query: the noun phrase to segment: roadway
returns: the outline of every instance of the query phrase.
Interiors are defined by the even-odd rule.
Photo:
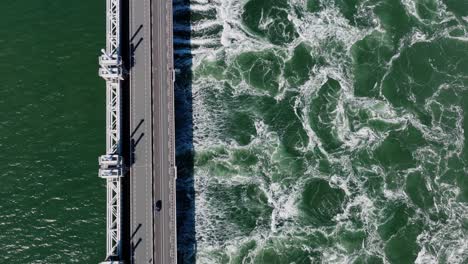
[[[131,263],[152,263],[153,253],[153,215],[152,208],[153,204],[152,171],[153,167],[152,140],[151,71],[151,39],[150,18],[150,0],[131,0],[129,4],[130,38],[130,68],[129,72],[130,84],[130,148],[131,152],[130,183],[130,253]]]
[[[168,0],[129,0],[129,21],[131,65],[129,72],[130,84],[130,144],[131,148],[130,189],[130,237],[131,263],[145,263],[168,264],[176,263],[175,177],[174,109],[172,71],[173,66],[172,51],[172,2]]]
[[[176,220],[176,171],[175,167],[174,110],[173,54],[172,41],[173,30],[172,23],[172,0],[153,0],[151,9],[152,11],[152,51],[153,95],[153,133],[154,173],[153,177],[154,183],[153,187],[155,201],[161,201],[161,211],[155,210],[154,221],[154,263],[169,264],[177,262]]]

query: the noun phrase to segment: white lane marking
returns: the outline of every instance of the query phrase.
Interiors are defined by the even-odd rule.
[[[160,97],[160,103],[159,120],[162,121],[163,119],[163,113],[162,109],[163,103],[163,98],[162,94],[163,88],[162,77],[163,73],[161,71],[164,67],[160,67],[160,72],[161,75],[159,79]],[[159,16],[159,23],[158,27],[159,31],[158,32],[159,36],[157,37],[161,37],[163,31],[162,26],[165,23],[162,23],[162,19],[163,17],[160,11]],[[161,161],[160,167],[160,182],[163,182],[164,172],[164,165]],[[161,236],[163,240],[165,237],[165,221],[162,221],[162,225]],[[160,184],[160,188],[161,194],[162,197],[166,197],[165,193],[165,189],[162,184]],[[161,258],[163,262],[164,256],[163,258],[165,251],[165,243],[161,243],[162,251]],[[159,59],[162,59],[164,55],[162,53],[163,48],[158,49],[159,53]],[[163,161],[164,149],[161,148],[161,149],[160,157],[162,162]],[[160,124],[160,132],[162,132],[160,136],[162,136],[165,134],[163,132],[164,126]],[[162,10],[162,5],[159,5],[159,6],[158,10]],[[161,38],[159,38],[158,43],[161,44]],[[161,139],[161,146],[163,146],[164,145]],[[168,200],[164,202],[167,204]],[[160,2],[158,1],[158,3],[162,3]]]
[[[144,92],[145,96],[144,100],[146,107],[146,103],[148,96],[148,76],[150,76],[148,73],[148,56],[145,56],[144,78],[145,88]],[[145,196],[145,220],[148,220],[148,166],[146,166],[145,171],[145,189],[146,187]],[[146,262],[148,262],[149,254],[149,249],[150,241],[148,235],[146,235],[146,250],[145,254],[146,256]],[[147,5],[148,1],[144,1],[144,11],[143,9],[144,16],[144,22],[148,22],[148,17],[147,15],[148,7]],[[145,37],[145,43],[143,43],[144,51],[144,55],[148,54],[148,49],[147,42],[149,38]],[[144,144],[145,146],[145,164],[148,164],[148,144]],[[149,234],[148,229],[148,222],[145,226],[146,231],[145,234]],[[145,106],[144,115],[147,121],[147,112]],[[148,128],[148,122],[145,122],[145,132]],[[148,33],[148,29],[144,30]],[[146,143],[146,137],[145,140]]]

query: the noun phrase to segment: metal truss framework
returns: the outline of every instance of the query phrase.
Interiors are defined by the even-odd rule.
[[[106,11],[106,49],[102,50],[102,54],[99,58],[100,69],[99,70],[99,75],[106,80],[106,154],[99,157],[99,177],[106,179],[107,189],[107,209],[106,234],[107,238],[106,243],[106,260],[102,263],[122,263],[121,219],[121,178],[124,174],[124,167],[121,152],[121,88],[121,82],[123,79],[123,68],[120,53],[120,0],[107,0]]]

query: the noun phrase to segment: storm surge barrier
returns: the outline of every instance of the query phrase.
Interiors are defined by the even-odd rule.
[[[106,49],[102,50],[102,54],[99,58],[99,76],[106,80],[106,154],[99,157],[99,177],[106,180],[107,195],[106,200],[107,219],[106,220],[106,259],[103,263],[122,263],[121,216],[121,204],[122,196],[121,179],[125,173],[122,155],[121,138],[121,84],[124,73],[121,55],[120,44],[120,0],[107,0],[106,7]]]

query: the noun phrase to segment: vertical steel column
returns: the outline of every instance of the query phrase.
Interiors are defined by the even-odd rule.
[[[99,58],[100,69],[99,70],[99,75],[106,80],[106,154],[99,157],[99,177],[106,179],[107,189],[107,209],[106,234],[107,238],[106,243],[106,260],[102,263],[122,263],[122,254],[121,250],[122,246],[121,235],[121,178],[124,174],[124,170],[121,152],[121,141],[120,137],[121,127],[121,100],[120,93],[123,76],[122,60],[120,54],[120,0],[107,0],[106,10],[106,50],[102,50],[102,54]]]

